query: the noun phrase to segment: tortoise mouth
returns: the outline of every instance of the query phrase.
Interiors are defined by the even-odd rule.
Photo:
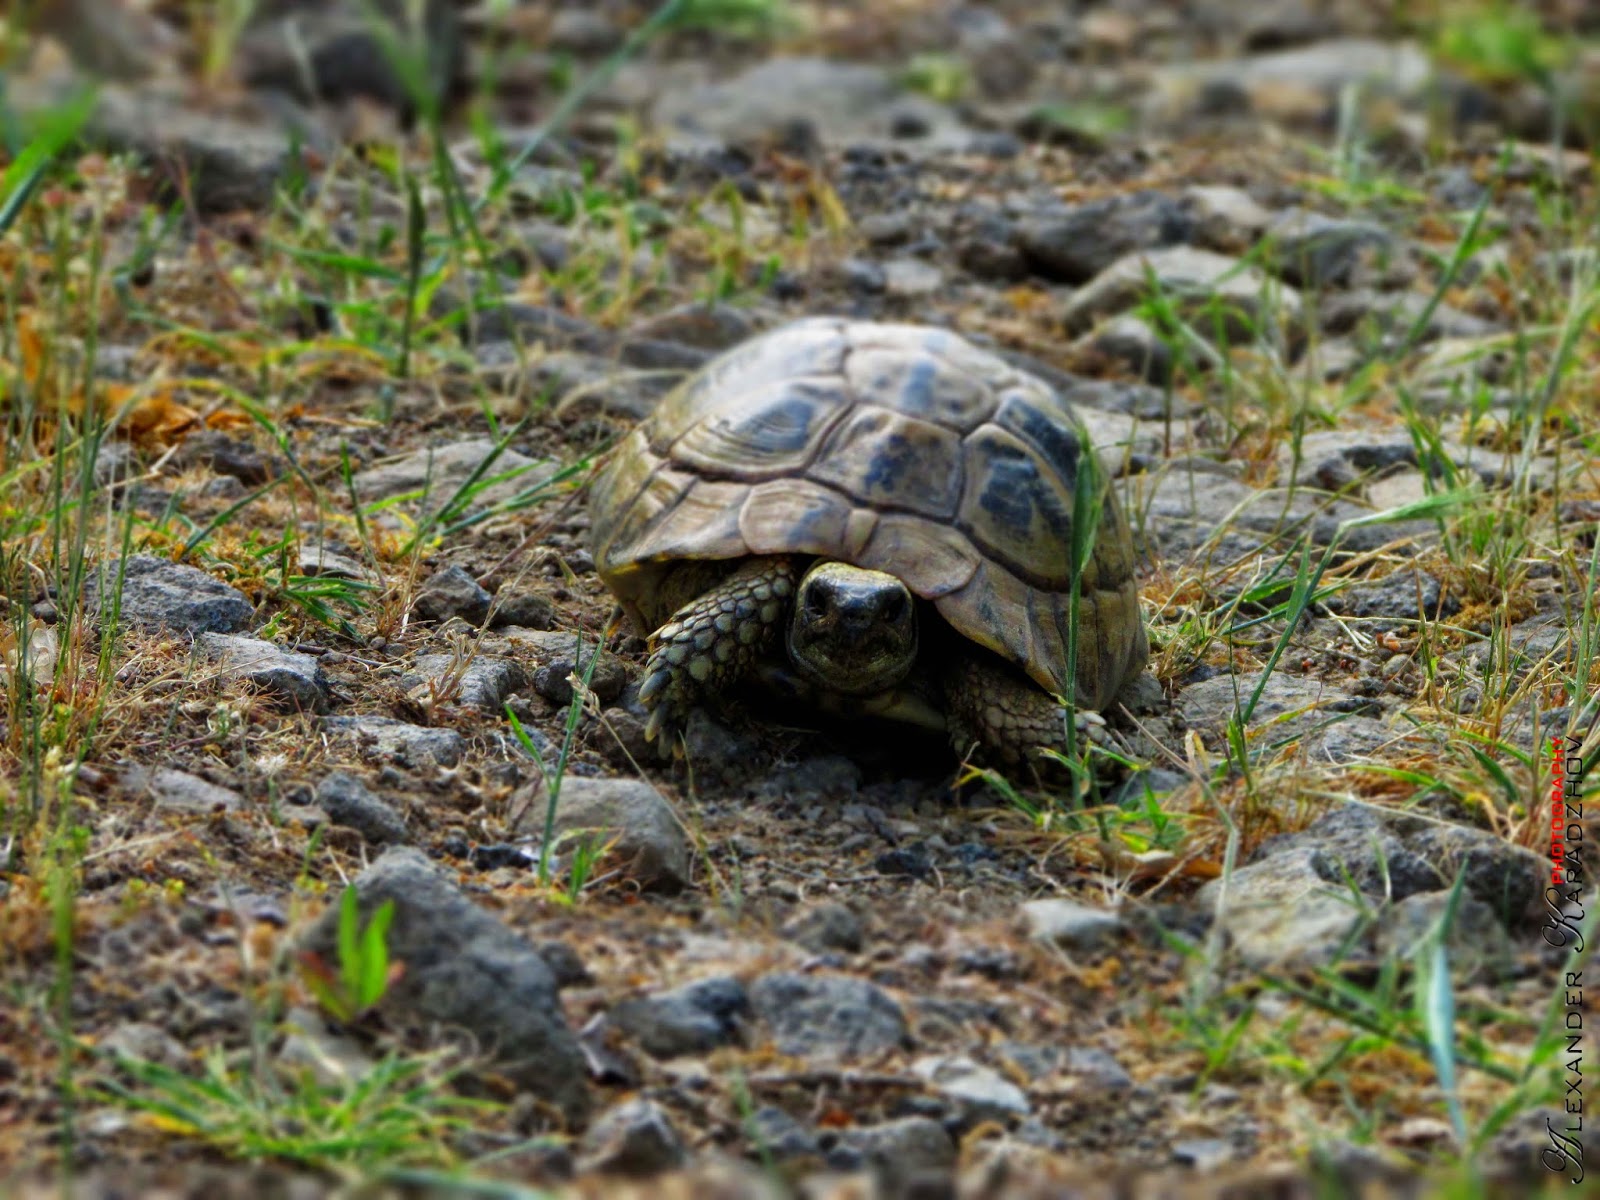
[[[798,585],[786,642],[791,662],[802,675],[820,687],[855,697],[875,694],[895,686],[907,676],[918,653],[916,607],[909,589],[895,576],[834,561],[814,563]]]

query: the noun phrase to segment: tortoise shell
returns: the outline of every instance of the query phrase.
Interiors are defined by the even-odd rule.
[[[828,557],[897,576],[962,635],[1023,668],[1044,689],[1102,709],[1148,659],[1129,530],[1113,492],[1104,492],[1093,556],[1082,573],[1076,687],[1066,676],[1072,516],[1081,445],[1072,408],[1050,386],[944,329],[812,317],[785,326],[731,349],[684,382],[616,448],[591,492],[591,543],[598,574],[646,634],[667,616],[652,599],[662,576],[677,562],[778,554]]]

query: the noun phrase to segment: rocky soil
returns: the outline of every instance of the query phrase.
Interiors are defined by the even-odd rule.
[[[1600,115],[1600,25],[1587,5],[1540,4],[1532,70],[1509,70],[1469,6],[1336,2],[677,3],[670,23],[636,3],[427,5],[408,80],[356,4],[265,3],[230,43],[184,4],[43,3],[37,37],[17,37],[4,102],[27,130],[47,129],[87,73],[105,80],[75,140],[1,239],[0,407],[7,409],[5,788],[0,807],[0,1161],[18,1195],[181,1195],[1098,1196],[1527,1195],[1568,1185],[1539,1161],[1563,1094],[1548,1021],[1574,952],[1546,944],[1548,738],[1572,730],[1593,760],[1595,531],[1600,497],[1594,174],[1586,135]],[[687,374],[752,334],[816,313],[949,326],[1047,381],[1078,406],[1136,530],[1152,666],[1107,720],[1087,791],[995,776],[896,730],[842,728],[795,709],[697,713],[675,761],[644,740],[640,639],[618,625],[586,545],[585,485],[605,449]],[[352,1002],[346,887],[359,925],[390,906],[376,993]],[[1440,1074],[1437,1038],[1455,1022],[1455,1072]],[[74,440],[96,408],[113,419],[102,440]]]

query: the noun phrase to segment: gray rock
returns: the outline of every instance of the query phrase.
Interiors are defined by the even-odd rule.
[[[1155,71],[1145,105],[1146,117],[1161,126],[1185,122],[1201,111],[1204,100],[1223,92],[1239,97],[1263,116],[1282,113],[1323,122],[1333,113],[1341,92],[1350,87],[1361,88],[1365,94],[1396,96],[1403,99],[1419,97],[1434,77],[1434,67],[1427,53],[1414,42],[1342,38],[1320,41],[1311,46],[1244,57],[1202,60],[1188,59]]]
[[[685,724],[683,739],[686,759],[699,774],[706,774],[724,783],[729,784],[747,779],[763,762],[763,748],[759,736],[748,728],[731,728],[701,707],[690,712]]]
[[[1431,173],[1432,177],[1431,195],[1433,199],[1447,208],[1458,212],[1474,210],[1481,202],[1488,187],[1479,181],[1470,167],[1462,166],[1442,166]]]
[[[1263,4],[1241,12],[1233,6],[1226,6],[1237,15],[1242,16],[1241,43],[1247,50],[1258,51],[1281,49],[1334,36],[1339,33],[1342,14],[1336,14],[1318,0],[1268,0]]]
[[[1133,1088],[1134,1081],[1125,1068],[1108,1052],[1098,1047],[1089,1046],[1083,1047],[1069,1047],[1067,1054],[1067,1069],[1080,1080],[1095,1088],[1107,1091],[1119,1091]]]
[[[1459,601],[1452,594],[1441,602],[1442,586],[1437,576],[1416,567],[1402,567],[1379,580],[1358,583],[1330,597],[1328,603],[1330,609],[1348,616],[1363,619],[1389,619],[1399,621],[1415,621],[1451,615],[1460,608]]]
[[[343,102],[359,97],[389,106],[410,120],[418,106],[363,3],[352,0],[326,0],[314,4],[296,0],[278,0],[258,7],[233,52],[238,75],[252,87],[284,92],[303,102]],[[457,84],[466,63],[457,6],[449,0],[424,0],[419,26],[413,27],[408,17],[417,6],[406,0],[377,0],[376,12],[407,52],[419,52],[425,67],[418,81],[429,94],[426,103],[439,104]]]
[[[953,1104],[960,1119],[969,1124],[1026,1115],[1032,1110],[1026,1093],[995,1070],[962,1056],[927,1056],[912,1063],[912,1073],[927,1082],[935,1091]]]
[[[1453,654],[1445,656],[1444,661],[1452,665],[1460,664],[1480,672],[1490,662],[1520,675],[1542,661],[1563,656],[1573,641],[1573,627],[1558,613],[1540,613],[1517,623],[1506,630],[1503,645],[1499,638],[1484,638]]]
[[[580,1146],[579,1170],[590,1172],[643,1178],[657,1175],[685,1165],[689,1157],[688,1152],[666,1113],[654,1101],[638,1098],[620,1103],[602,1114],[584,1134]]]
[[[1197,223],[1187,207],[1163,192],[1139,191],[1076,205],[1023,219],[1017,230],[1017,244],[1032,272],[1049,279],[1081,285],[1101,274],[1120,259],[1139,251],[1181,245],[1193,240]]]
[[[112,152],[128,154],[145,163],[161,177],[161,190],[172,196],[186,196],[201,214],[267,209],[274,203],[279,183],[295,165],[294,137],[265,114],[234,115],[221,111],[209,111],[178,96],[147,89],[137,91],[108,86],[100,91],[98,104],[84,130],[84,140]],[[16,94],[8,90],[8,100],[16,101]],[[313,132],[302,126],[298,133]]]
[[[919,299],[928,297],[940,291],[945,283],[943,272],[936,266],[921,259],[906,257],[897,257],[883,263],[885,292],[888,296],[903,299]]]
[[[1445,938],[1447,956],[1454,976],[1469,982],[1488,977],[1509,975],[1516,959],[1509,935],[1492,907],[1468,893],[1459,897],[1455,917]],[[1414,954],[1431,937],[1448,910],[1449,892],[1443,890],[1412,895],[1388,908],[1376,936],[1380,953],[1405,957]]]
[[[557,835],[587,835],[611,844],[615,854],[626,862],[629,875],[643,884],[669,890],[684,886],[690,879],[691,852],[688,840],[669,803],[649,784],[641,780],[568,777],[562,781],[553,828]],[[511,801],[515,833],[526,836],[542,834],[546,809],[546,789],[543,779],[516,792]]]
[[[1257,851],[1258,859],[1299,850],[1313,851],[1312,866],[1325,881],[1342,886],[1347,876],[1367,895],[1402,900],[1413,894],[1435,890],[1447,884],[1424,858],[1409,847],[1380,812],[1364,805],[1347,804],[1322,817],[1301,832],[1268,839]]]
[[[234,501],[244,496],[246,490],[243,484],[235,478],[227,476],[220,476],[209,480],[202,486],[199,495],[202,500],[223,503]]]
[[[1017,282],[1027,277],[1030,270],[1028,260],[1018,245],[1015,225],[1006,218],[994,213],[987,213],[966,221],[953,238],[955,258],[961,267],[977,279],[1002,283]]]
[[[328,682],[315,656],[286,650],[270,642],[245,636],[207,632],[199,635],[195,642],[197,651],[220,664],[220,678],[230,681],[241,681],[268,692],[302,710],[320,712],[326,710]]]
[[[638,1043],[651,1057],[663,1058],[706,1053],[720,1046],[739,1042],[743,1019],[750,1011],[749,998],[742,983],[733,976],[717,976],[696,981],[662,993],[622,1000],[609,1011],[610,1020]]]
[[[817,1137],[804,1125],[782,1109],[774,1106],[766,1106],[756,1110],[747,1123],[748,1136],[754,1145],[779,1162],[814,1156],[820,1153]]]
[[[499,633],[505,644],[530,653],[534,661],[531,682],[534,690],[551,703],[561,707],[571,702],[573,692],[569,677],[582,679],[596,650],[596,638],[562,630],[542,630],[509,626]],[[613,703],[619,698],[628,681],[627,665],[614,654],[602,650],[589,679],[589,687],[604,704]]]
[[[592,354],[560,351],[544,354],[527,363],[525,373],[514,374],[523,367],[506,342],[492,342],[476,351],[479,363],[494,363],[493,376],[502,380],[501,389],[532,397],[546,397],[555,401],[554,414],[559,422],[574,424],[598,420],[636,422],[653,412],[662,395],[676,380],[676,374],[623,369],[613,358]]]
[[[332,1030],[321,1013],[312,1009],[297,1007],[290,1010],[284,1021],[286,1034],[275,1055],[277,1064],[296,1072],[307,1071],[323,1086],[331,1088],[347,1088],[369,1077],[376,1063],[357,1039]]]
[[[836,952],[851,954],[860,953],[864,943],[864,932],[861,920],[849,906],[838,902],[822,902],[808,907],[797,913],[785,923],[781,931],[784,936],[817,954]]]
[[[1399,238],[1387,228],[1374,222],[1333,218],[1305,210],[1291,210],[1278,216],[1267,230],[1265,264],[1287,282],[1298,288],[1313,290],[1381,281],[1406,252]]]
[[[1444,822],[1422,822],[1419,828],[1403,830],[1402,842],[1437,872],[1440,887],[1449,887],[1460,873],[1466,893],[1484,902],[1506,925],[1518,930],[1536,917],[1543,894],[1542,883],[1547,864],[1530,850],[1487,831]]]
[[[413,610],[422,619],[441,622],[457,617],[475,626],[481,626],[488,615],[492,597],[469,573],[460,566],[452,565],[437,573],[424,582],[414,601]]]
[[[1416,323],[1423,322],[1415,340],[1420,344],[1443,338],[1462,339],[1482,339],[1502,331],[1495,323],[1471,315],[1442,302],[1429,309],[1430,297],[1414,291],[1381,291],[1370,288],[1360,288],[1320,297],[1315,312],[1317,328],[1325,335],[1354,337],[1358,342],[1378,345],[1386,350],[1400,343]]]
[[[10,686],[18,675],[35,687],[48,687],[54,680],[60,642],[56,628],[28,621],[24,636],[14,637],[13,644],[0,649],[0,686]],[[50,620],[53,626],[60,618],[50,601],[42,601],[32,607],[33,616],[39,621]]]
[[[722,303],[692,303],[677,306],[635,323],[629,330],[630,339],[676,342],[703,350],[720,351],[728,349],[750,338],[759,330],[749,310]]]
[[[1404,730],[1395,729],[1377,719],[1358,715],[1344,715],[1311,732],[1303,739],[1301,749],[1308,760],[1348,766],[1361,759],[1375,755],[1382,748],[1404,739]]]
[[[1315,337],[1308,343],[1305,353],[1295,367],[1309,378],[1318,378],[1330,382],[1350,378],[1373,358],[1374,354],[1370,347],[1364,348],[1351,338]]]
[[[1203,248],[1226,254],[1239,255],[1252,247],[1272,222],[1273,215],[1242,189],[1224,186],[1197,186],[1184,189],[1181,201],[1190,214],[1195,226],[1192,241]]]
[[[355,580],[370,580],[370,573],[363,564],[354,558],[325,543],[302,541],[298,549],[297,566],[300,574],[311,577],[322,576]]]
[[[1263,729],[1275,744],[1303,736],[1337,714],[1364,714],[1377,710],[1374,702],[1333,687],[1319,677],[1289,676],[1278,670],[1269,678],[1252,713],[1249,728]],[[1222,733],[1237,708],[1242,710],[1254,692],[1260,675],[1238,676],[1220,675],[1186,687],[1178,696],[1178,709],[1188,727],[1213,735]]]
[[[131,790],[146,790],[153,796],[158,807],[175,811],[199,814],[236,810],[244,804],[244,797],[234,790],[213,784],[193,774],[170,768],[159,768],[148,772],[143,768],[136,768],[124,775],[124,785]]]
[[[171,465],[181,468],[203,465],[219,476],[234,478],[241,486],[258,487],[282,473],[283,465],[264,456],[247,441],[231,437],[219,430],[203,429],[189,435],[172,456]]]
[[[114,1024],[96,1046],[98,1051],[167,1067],[173,1070],[181,1070],[192,1064],[189,1049],[160,1026],[140,1021],[125,1021]]]
[[[1179,420],[1199,412],[1201,407],[1193,401],[1141,383],[1113,380],[1073,380],[1056,384],[1064,399],[1080,411],[1095,411],[1127,415],[1142,421],[1166,422]]]
[[[1155,767],[1136,770],[1110,795],[1109,803],[1119,807],[1143,808],[1149,796],[1162,797],[1187,785],[1190,780],[1185,773],[1166,768]]]
[[[631,337],[622,342],[617,349],[617,357],[624,365],[648,372],[676,372],[682,375],[702,368],[716,356],[713,352],[679,342]]]
[[[859,296],[880,296],[886,292],[888,284],[887,274],[883,265],[874,259],[851,257],[835,264],[824,264],[819,273],[828,286],[840,286]]]
[[[364,748],[369,748],[382,757],[413,768],[431,764],[450,768],[459,762],[465,750],[465,741],[456,730],[412,725],[392,718],[374,715],[332,716],[324,718],[323,728],[334,736],[354,740]]]
[[[774,972],[759,977],[750,988],[750,999],[756,1015],[771,1029],[776,1047],[780,1052],[822,1062],[849,1061],[875,1055],[904,1045],[909,1033],[901,1008],[885,991],[864,980],[847,976]]]
[[[1087,442],[1094,450],[1103,470],[1113,478],[1124,476],[1130,455],[1157,456],[1162,446],[1161,426],[1153,422],[1142,421],[1122,413],[1086,408],[1075,413],[1082,433],[1087,435]],[[1174,429],[1174,440],[1180,439],[1184,430],[1180,426]]]
[[[1005,1041],[996,1046],[996,1050],[1002,1061],[1012,1068],[1013,1075],[1019,1072],[1027,1078],[1030,1083],[1035,1083],[1050,1076],[1060,1068],[1064,1055],[1061,1047],[1051,1043],[1040,1043]]]
[[[922,224],[922,217],[910,209],[896,209],[866,214],[856,222],[856,229],[867,242],[875,246],[899,246],[911,240],[918,232]]]
[[[794,803],[807,800],[830,801],[834,797],[853,794],[860,788],[863,778],[860,766],[851,758],[838,754],[819,754],[780,766],[764,776],[755,786],[755,793],[760,799]]]
[[[119,568],[125,572],[119,614],[121,624],[144,630],[166,629],[193,634],[209,632],[230,633],[248,627],[254,618],[254,609],[242,593],[197,569],[140,553],[125,560],[111,560],[89,571],[84,586],[84,609],[104,629],[111,618]]]
[[[1415,443],[1406,433],[1395,431],[1343,428],[1313,431],[1299,438],[1299,479],[1330,491],[1336,491],[1364,472],[1384,472],[1398,467],[1418,464],[1418,455]],[[1278,465],[1286,478],[1294,467],[1295,447],[1286,445],[1279,450]]]
[[[146,80],[159,73],[161,60],[171,57],[179,41],[174,30],[148,10],[97,0],[55,0],[26,10],[29,35],[50,37],[66,49],[74,64],[96,80],[135,82]],[[17,72],[25,79],[28,73],[24,70]]]
[[[1026,92],[1036,73],[1035,49],[1029,37],[998,12],[976,5],[959,6],[949,15],[960,57],[969,67],[981,93],[989,99],[1010,99]]]
[[[418,656],[410,672],[401,677],[401,686],[425,696],[432,702],[451,703],[495,713],[500,712],[505,700],[528,685],[528,675],[516,660],[478,653],[464,663],[456,654],[438,654]]]
[[[496,443],[484,437],[417,451],[396,461],[369,468],[355,475],[352,481],[357,498],[364,504],[416,493],[406,502],[413,505],[423,502],[428,510],[436,510],[448,504],[494,451]],[[533,460],[508,448],[493,458],[476,478],[474,492],[464,511],[484,509],[547,481],[555,472],[557,465],[545,460]]]
[[[924,1116],[911,1116],[845,1131],[840,1141],[863,1155],[866,1163],[880,1180],[891,1181],[909,1195],[913,1183],[948,1179],[953,1172],[957,1161],[957,1149],[941,1123]]]
[[[593,978],[577,952],[568,943],[555,939],[539,942],[535,948],[549,967],[560,989],[593,983]]]
[[[1062,320],[1069,332],[1082,333],[1100,318],[1124,313],[1155,295],[1161,295],[1206,338],[1224,337],[1230,345],[1244,344],[1278,330],[1299,328],[1302,302],[1297,291],[1270,278],[1264,272],[1237,259],[1187,246],[1175,246],[1130,254],[1115,261],[1071,297],[1062,311]]]
[[[1314,850],[1300,849],[1271,856],[1235,871],[1232,876],[1207,883],[1197,896],[1200,903],[1214,908],[1216,922],[1245,963],[1256,969],[1327,966],[1336,960],[1347,942],[1360,937],[1366,919],[1360,901],[1348,889],[1329,885],[1317,869]]]
[[[1227,1140],[1219,1138],[1201,1138],[1197,1139],[1187,1139],[1173,1143],[1171,1151],[1173,1161],[1198,1172],[1213,1172],[1237,1157],[1235,1150]]]
[[[498,294],[474,294],[472,306],[459,289],[439,289],[430,305],[430,315],[439,320],[460,319],[462,339],[485,355],[487,345],[520,343],[530,346],[541,346],[546,350],[574,350],[593,355],[615,353],[617,346],[615,336],[609,331],[555,308],[512,300]],[[491,359],[483,365],[504,367]]]
[[[92,471],[95,487],[102,488],[131,480],[140,473],[142,467],[132,445],[121,441],[103,443],[96,452]]]
[[[487,912],[478,909],[414,848],[392,848],[355,881],[362,920],[367,922],[385,901],[394,905],[387,941],[390,957],[407,967],[379,1004],[381,1012],[462,1028],[492,1060],[496,1069],[521,1087],[560,1109],[569,1121],[581,1121],[589,1107],[583,1054],[564,1018],[554,978],[534,947]],[[306,934],[303,944],[329,962],[336,962],[339,905],[332,903]]]
[[[551,599],[536,591],[503,586],[495,595],[490,614],[491,625],[497,628],[514,627],[530,631],[548,631],[555,621],[555,609]]]
[[[578,56],[591,57],[609,53],[620,45],[625,34],[607,15],[593,8],[574,6],[562,6],[555,11],[546,30],[544,45],[551,51],[570,53]]]
[[[1108,948],[1123,931],[1122,919],[1114,912],[1059,898],[1047,898],[1026,902],[1021,907],[1021,915],[1029,937],[1075,951],[1088,951]]]
[[[1513,346],[1503,334],[1479,338],[1443,338],[1429,346],[1427,353],[1412,366],[1418,387],[1442,388],[1460,386],[1471,389],[1482,383],[1495,384],[1505,381],[1516,366]]]
[[[972,138],[943,106],[921,96],[902,96],[891,72],[879,66],[814,58],[780,56],[767,59],[722,82],[664,91],[656,100],[651,115],[655,126],[704,141],[741,144],[774,141],[801,149],[818,141],[828,144],[916,141],[931,148],[966,147]]]
[[[325,812],[332,823],[354,829],[370,844],[402,844],[408,840],[404,819],[392,806],[372,793],[360,778],[346,772],[336,771],[324,777],[315,790],[316,803]]]
[[[1169,343],[1147,322],[1137,317],[1125,315],[1112,318],[1076,342],[1076,348],[1093,353],[1120,366],[1138,378],[1153,383],[1163,384],[1171,379],[1175,357]]]

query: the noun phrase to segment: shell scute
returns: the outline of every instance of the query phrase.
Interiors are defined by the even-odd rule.
[[[956,434],[942,426],[877,405],[860,405],[835,429],[808,475],[840,489],[863,504],[893,509],[904,509],[936,519],[952,519],[961,496],[962,446]]]
[[[668,453],[675,464],[708,474],[747,480],[767,479],[802,471],[815,456],[819,445],[848,409],[836,381],[780,380],[739,395],[738,402],[716,407],[673,442]]]

